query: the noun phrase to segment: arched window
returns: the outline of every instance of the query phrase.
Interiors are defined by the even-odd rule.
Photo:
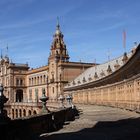
[[[14,109],[12,109],[12,119],[14,119]]]
[[[18,110],[16,108],[15,116],[16,114],[16,118],[18,118]]]
[[[28,116],[31,116],[31,110],[28,111]]]
[[[38,89],[35,89],[35,102],[38,102]]]
[[[20,85],[23,85],[23,81],[24,80],[20,79]]]
[[[23,102],[23,90],[20,89],[16,91],[16,102]]]
[[[16,79],[16,85],[19,85],[19,79]]]
[[[40,82],[42,85],[42,76],[40,76]]]
[[[23,117],[27,116],[26,115],[26,110],[24,108],[23,113]]]
[[[44,75],[43,80],[44,84],[46,81],[46,76]]]
[[[39,84],[39,77],[37,77],[37,84]]]
[[[33,81],[33,77],[32,80],[32,86],[34,84]]]
[[[58,55],[58,51],[56,49],[56,55]]]
[[[36,86],[36,76],[34,81],[35,83]]]
[[[29,100],[31,103],[32,99],[32,89],[29,89]]]
[[[52,87],[52,91],[54,94],[54,87]]]
[[[37,113],[34,109],[33,114],[34,115],[38,114]]]
[[[19,117],[22,117],[22,110],[20,108],[19,113]]]
[[[60,82],[61,80],[61,73],[60,75]]]
[[[46,82],[48,85],[48,77],[46,77]]]

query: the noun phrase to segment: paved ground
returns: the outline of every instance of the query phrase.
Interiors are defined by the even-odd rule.
[[[41,137],[44,140],[81,140],[85,139],[94,140],[140,140],[140,114],[135,113],[124,110],[113,108],[100,106],[86,105],[81,105],[76,107],[81,111],[81,113],[80,117],[66,125],[60,130],[59,131],[46,134],[42,134]]]

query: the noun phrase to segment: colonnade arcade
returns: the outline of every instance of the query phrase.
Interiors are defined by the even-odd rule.
[[[100,105],[104,105],[109,106],[122,108],[130,110],[139,111],[140,111],[140,75],[135,76],[137,77],[133,77],[130,79],[126,80],[112,84],[104,86],[86,89],[78,90],[76,91],[66,92],[67,94],[71,94],[73,95],[74,103],[94,104]]]
[[[29,78],[29,86],[35,85],[42,84],[46,83],[46,75],[40,75],[42,76],[37,76]]]
[[[24,108],[26,107],[22,108],[15,107],[11,109],[10,108],[8,115],[9,113],[10,118],[15,119],[15,118],[28,117],[32,115],[35,115],[39,113],[38,110],[39,109],[28,108],[30,107]]]

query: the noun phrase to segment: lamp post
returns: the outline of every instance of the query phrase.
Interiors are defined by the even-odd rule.
[[[65,108],[64,103],[65,98],[61,93],[58,99],[59,101],[60,99],[60,104],[61,102],[60,107],[61,108],[63,108],[61,109]]]
[[[66,98],[67,102],[67,106],[70,107],[71,107],[71,96],[69,95],[68,94]]]
[[[50,112],[46,106],[47,102],[47,100],[50,98],[46,96],[45,93],[45,88],[43,88],[42,91],[42,97],[40,97],[40,99],[42,102],[42,113],[46,113]]]
[[[67,95],[66,100],[67,98],[68,107],[72,107],[73,110],[74,106],[72,102],[73,98],[72,95]]]
[[[9,119],[6,115],[5,116],[4,110],[3,107],[4,109],[4,105],[8,100],[9,99],[5,97],[3,93],[4,89],[2,84],[0,84],[0,123],[4,123],[5,121]]]

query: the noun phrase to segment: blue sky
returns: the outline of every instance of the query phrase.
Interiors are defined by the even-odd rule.
[[[139,27],[140,23],[140,7],[140,0],[73,0],[0,0],[0,47],[5,55],[7,43],[9,48],[9,55],[13,62],[20,63],[24,63],[28,62],[30,67],[36,68],[47,64],[50,50],[50,46],[52,42],[54,33],[56,28],[57,16],[59,17],[61,29],[64,35],[64,40],[70,55],[70,61],[77,61],[81,60],[87,62],[94,62],[95,58],[98,63],[101,63],[107,61],[107,53],[110,49],[110,57],[113,58],[119,56],[124,53],[122,32],[125,28],[126,34],[126,50],[130,51],[133,46],[134,42],[140,42],[140,31]]]

